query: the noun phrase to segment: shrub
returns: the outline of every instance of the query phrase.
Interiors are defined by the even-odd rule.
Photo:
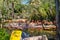
[[[10,36],[10,34],[8,34],[7,30],[3,28],[0,28],[0,40],[9,40]]]

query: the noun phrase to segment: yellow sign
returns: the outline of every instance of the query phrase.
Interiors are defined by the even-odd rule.
[[[12,31],[12,33],[10,39],[11,40],[21,40],[22,32],[21,30],[16,30]]]

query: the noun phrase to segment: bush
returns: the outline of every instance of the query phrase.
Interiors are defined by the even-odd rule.
[[[3,28],[0,28],[0,40],[9,40],[10,36],[10,34],[8,34],[7,30]]]

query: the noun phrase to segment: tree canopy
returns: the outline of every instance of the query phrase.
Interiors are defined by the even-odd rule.
[[[0,11],[1,9],[0,13],[2,14],[2,18],[5,19],[10,19],[23,18],[27,18],[29,20],[33,20],[31,19],[36,20],[51,20],[51,21],[55,20],[55,14],[56,16],[55,11],[56,13],[55,8],[55,1],[53,0],[1,0],[0,3]]]

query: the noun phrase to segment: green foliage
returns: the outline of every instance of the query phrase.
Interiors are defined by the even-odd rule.
[[[31,0],[31,2],[29,6],[31,6],[30,12],[31,11],[34,11],[35,9],[35,12],[31,12],[31,16],[29,17],[33,17],[30,19],[35,18],[36,21],[36,18],[40,18],[43,20],[46,20],[44,19],[52,21],[55,20],[55,15],[56,17],[55,11],[55,7],[54,0],[53,1],[49,0],[36,0],[38,1],[34,0]],[[37,17],[38,16],[34,17],[32,16],[37,15],[39,16]],[[49,1],[50,1],[50,2],[49,3]],[[33,10],[31,10],[31,9],[32,9]],[[37,20],[38,20],[39,19],[37,19]]]
[[[24,17],[27,18],[28,17],[29,20],[35,19],[34,20],[39,20],[40,18],[41,20],[45,20],[46,19],[46,20],[49,20],[52,21],[55,20],[55,16],[57,15],[55,13],[57,12],[55,11],[55,3],[54,0],[51,1],[51,0],[30,0],[28,1],[29,2],[29,4],[26,3],[27,5],[20,3],[20,2],[22,2],[22,0],[8,0],[8,1],[3,1],[1,0],[0,8],[2,10],[2,14],[4,16],[3,18],[5,18],[6,19],[7,18],[7,19],[13,19],[13,16],[12,15],[14,15],[15,17],[18,17],[18,16],[21,17],[22,16],[23,19]],[[11,5],[10,7],[9,5]],[[14,3],[12,4],[12,3]],[[13,5],[14,4],[14,6]],[[14,14],[14,13],[16,13]],[[27,14],[27,13],[29,13]],[[3,4],[3,5],[2,5]],[[5,5],[5,6],[4,5]],[[12,7],[13,6],[13,7]]]
[[[9,40],[10,36],[10,34],[8,34],[7,30],[3,28],[0,28],[0,40]]]
[[[17,4],[14,9],[16,10],[13,12],[17,13],[22,12],[22,5],[21,4]]]

